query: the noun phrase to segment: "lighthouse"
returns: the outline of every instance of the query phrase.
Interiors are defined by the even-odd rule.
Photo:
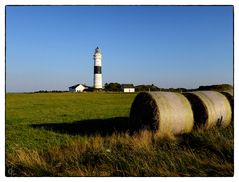
[[[95,50],[94,57],[93,55],[94,63],[94,76],[93,87],[96,89],[102,89],[102,56],[101,51],[98,46]]]

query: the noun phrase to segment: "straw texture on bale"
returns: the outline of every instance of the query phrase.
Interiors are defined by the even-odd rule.
[[[226,93],[232,96],[233,96],[233,90],[232,89],[230,90],[225,90],[220,93]]]
[[[222,91],[221,93],[226,96],[226,97],[230,103],[231,108],[232,112],[232,122],[234,119],[233,115],[234,117],[234,101],[233,90],[225,90],[227,91]]]
[[[160,132],[160,134],[174,134],[187,133],[191,131],[193,127],[193,114],[191,106],[189,102],[186,97],[179,93],[171,92],[140,92],[136,97],[132,104],[130,114],[130,125],[131,131],[138,131],[142,129],[146,129],[150,130],[154,132]]]
[[[233,108],[234,103],[233,90],[225,90],[227,91],[222,91],[221,93],[226,96],[229,101],[231,106],[232,106],[232,110]]]
[[[231,119],[232,113],[230,104],[226,97],[222,94],[216,91],[196,91],[194,92],[184,93],[184,94],[187,98],[191,104],[193,110],[195,126],[202,126],[206,128],[209,128],[216,125],[221,125],[225,127],[229,125],[231,121]]]

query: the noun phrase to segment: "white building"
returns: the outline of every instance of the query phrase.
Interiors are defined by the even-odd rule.
[[[135,88],[133,84],[122,84],[121,87],[123,91],[124,92],[128,93],[131,92],[135,92]]]
[[[89,89],[89,87],[83,84],[79,84],[69,87],[69,92],[82,92],[87,89]]]

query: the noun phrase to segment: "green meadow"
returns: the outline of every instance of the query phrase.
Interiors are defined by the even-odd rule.
[[[234,150],[233,129],[231,126],[227,128],[213,128],[209,130],[199,129],[189,134],[184,134],[176,137],[170,136],[164,138],[157,136],[153,136],[147,131],[134,135],[129,135],[127,130],[130,108],[136,94],[112,93],[11,93],[6,93],[6,176],[233,176],[234,172]]]

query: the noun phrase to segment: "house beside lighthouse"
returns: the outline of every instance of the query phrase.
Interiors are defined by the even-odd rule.
[[[91,87],[88,86],[84,84],[77,84],[75,85],[74,85],[70,87],[67,88],[69,88],[69,92],[83,92],[90,89]]]
[[[94,62],[94,70],[93,85],[94,89],[96,89],[101,90],[102,88],[102,56],[101,51],[98,46],[95,50],[95,52],[93,56]]]

